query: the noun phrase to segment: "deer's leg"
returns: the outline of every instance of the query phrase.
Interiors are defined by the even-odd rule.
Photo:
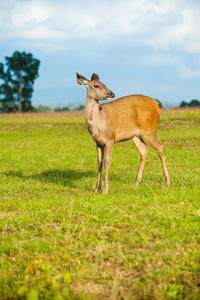
[[[108,172],[110,164],[111,157],[112,155],[113,147],[113,143],[108,143],[106,146],[105,163],[104,161],[105,175],[104,190],[102,191],[106,194],[107,194],[109,189],[108,184]]]
[[[104,150],[105,148],[106,147],[102,146],[97,145],[97,150],[98,166],[98,173],[97,180],[96,189],[94,190],[99,191],[101,188],[101,176],[103,164],[104,156]]]
[[[149,149],[143,140],[142,137],[139,137],[135,136],[132,140],[139,151],[141,155],[141,161],[137,176],[136,180],[135,185],[138,186],[142,178],[142,176],[144,168],[146,161],[148,155]]]
[[[163,147],[158,140],[155,133],[150,131],[145,131],[144,133],[144,137],[149,141],[152,146],[157,152],[161,160],[163,168],[166,184],[170,185],[170,180],[167,168],[164,154]]]

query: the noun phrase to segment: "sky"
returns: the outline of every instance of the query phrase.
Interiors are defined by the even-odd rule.
[[[65,105],[71,103],[85,103],[86,90],[84,86],[79,86],[76,81],[76,72],[89,79],[93,71],[99,75],[101,81],[119,97],[132,94],[144,94],[161,101],[164,106],[178,106],[183,100],[189,102],[193,99],[200,99],[200,0],[109,0],[93,1],[86,0],[82,1],[56,0],[0,0],[0,62],[5,63],[5,56],[12,56],[15,51],[30,53],[41,62],[39,70],[39,77],[35,81],[32,101],[34,105]]]

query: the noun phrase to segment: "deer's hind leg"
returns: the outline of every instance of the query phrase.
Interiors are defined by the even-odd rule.
[[[141,161],[137,176],[136,180],[135,185],[138,186],[142,178],[144,168],[146,161],[148,155],[149,149],[143,140],[141,136],[134,136],[132,140],[139,151],[141,155]]]
[[[166,164],[166,162],[164,154],[163,147],[158,140],[155,133],[152,131],[147,131],[143,132],[144,137],[149,141],[151,145],[157,152],[161,160],[163,168],[166,184],[170,185],[170,180]]]

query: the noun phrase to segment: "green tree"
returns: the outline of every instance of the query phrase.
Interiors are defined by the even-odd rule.
[[[4,66],[1,62],[0,67],[0,77],[4,82],[0,88],[0,99],[2,106],[2,110],[10,112],[10,111],[14,111],[18,110],[19,112],[32,110],[33,108],[31,104],[31,99],[33,91],[33,87],[35,79],[39,76],[38,71],[40,63],[39,59],[35,59],[31,53],[20,52],[16,51],[12,57],[5,56],[6,64],[6,70],[4,70]]]
[[[161,102],[157,99],[154,99],[157,101],[160,108],[163,108],[163,106]]]
[[[4,70],[4,66],[1,62],[0,65],[0,79],[4,81],[0,86],[0,94],[1,110],[8,112],[14,111],[16,110],[16,106],[14,96],[14,90],[12,86],[8,84],[11,82],[11,78],[8,68],[6,72]]]
[[[193,107],[200,106],[200,101],[196,99],[193,99],[188,103],[183,100],[180,104],[179,107]]]
[[[188,103],[187,102],[183,100],[180,104],[179,107],[188,107]]]
[[[192,99],[190,103],[189,104],[190,107],[193,107],[200,106],[200,101],[196,99]]]

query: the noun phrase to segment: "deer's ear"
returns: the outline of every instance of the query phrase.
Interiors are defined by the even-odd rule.
[[[91,76],[91,80],[99,80],[99,76],[95,73],[94,72]]]
[[[81,85],[86,85],[88,83],[88,79],[81,75],[76,72],[76,76],[78,84]]]

